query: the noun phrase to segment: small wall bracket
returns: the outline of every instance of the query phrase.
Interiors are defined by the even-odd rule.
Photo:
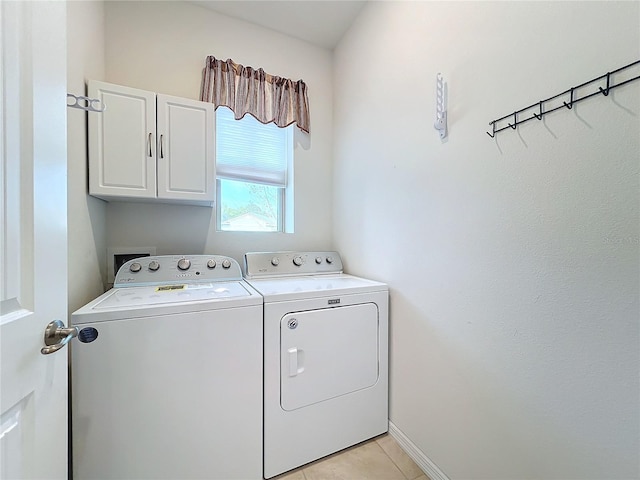
[[[106,107],[100,99],[94,99],[84,96],[75,95],[67,92],[67,106],[91,112],[103,113],[106,109]]]

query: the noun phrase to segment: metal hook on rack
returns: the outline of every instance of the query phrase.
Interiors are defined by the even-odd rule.
[[[539,103],[539,115],[534,112],[533,113],[534,117],[539,120],[542,120],[543,116],[543,103],[541,100]]]
[[[508,123],[508,126],[515,130],[517,127],[518,123],[517,116],[517,112],[514,112],[513,114],[514,120],[514,124]]]
[[[565,105],[568,109],[572,109],[573,105],[573,94],[574,90],[573,86],[570,90],[570,100],[569,104],[563,101],[564,107]]]
[[[491,125],[493,130],[493,133],[485,132],[492,138],[494,138],[496,133],[496,130],[495,121],[493,121],[488,124]]]
[[[606,77],[606,89],[604,89],[601,87],[599,87],[599,91],[605,96],[608,96],[610,89],[610,78],[611,72],[607,72]]]

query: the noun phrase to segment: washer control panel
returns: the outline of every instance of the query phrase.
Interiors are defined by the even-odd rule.
[[[244,255],[244,260],[245,274],[246,278],[254,278],[275,276],[313,275],[322,274],[333,274],[342,273],[343,267],[340,255],[334,251],[311,251],[309,252],[250,252]]]
[[[242,274],[239,263],[232,258],[218,255],[184,255],[176,256],[170,255],[168,256],[150,256],[133,259],[122,265],[115,276],[114,287],[149,285],[161,285],[242,280]]]

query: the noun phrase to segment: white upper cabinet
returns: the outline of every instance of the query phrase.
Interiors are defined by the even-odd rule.
[[[215,117],[214,104],[164,95],[128,87],[90,80],[88,86],[88,97],[99,99],[106,108],[104,113],[89,113],[89,194],[107,200],[133,200],[171,202],[212,206],[215,200]]]

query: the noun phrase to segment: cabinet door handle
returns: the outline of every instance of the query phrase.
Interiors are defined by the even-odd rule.
[[[149,144],[149,157],[151,157],[153,156],[152,149],[152,134],[150,131],[148,140]]]
[[[163,151],[163,135],[161,135],[160,138],[160,158],[164,158]]]

